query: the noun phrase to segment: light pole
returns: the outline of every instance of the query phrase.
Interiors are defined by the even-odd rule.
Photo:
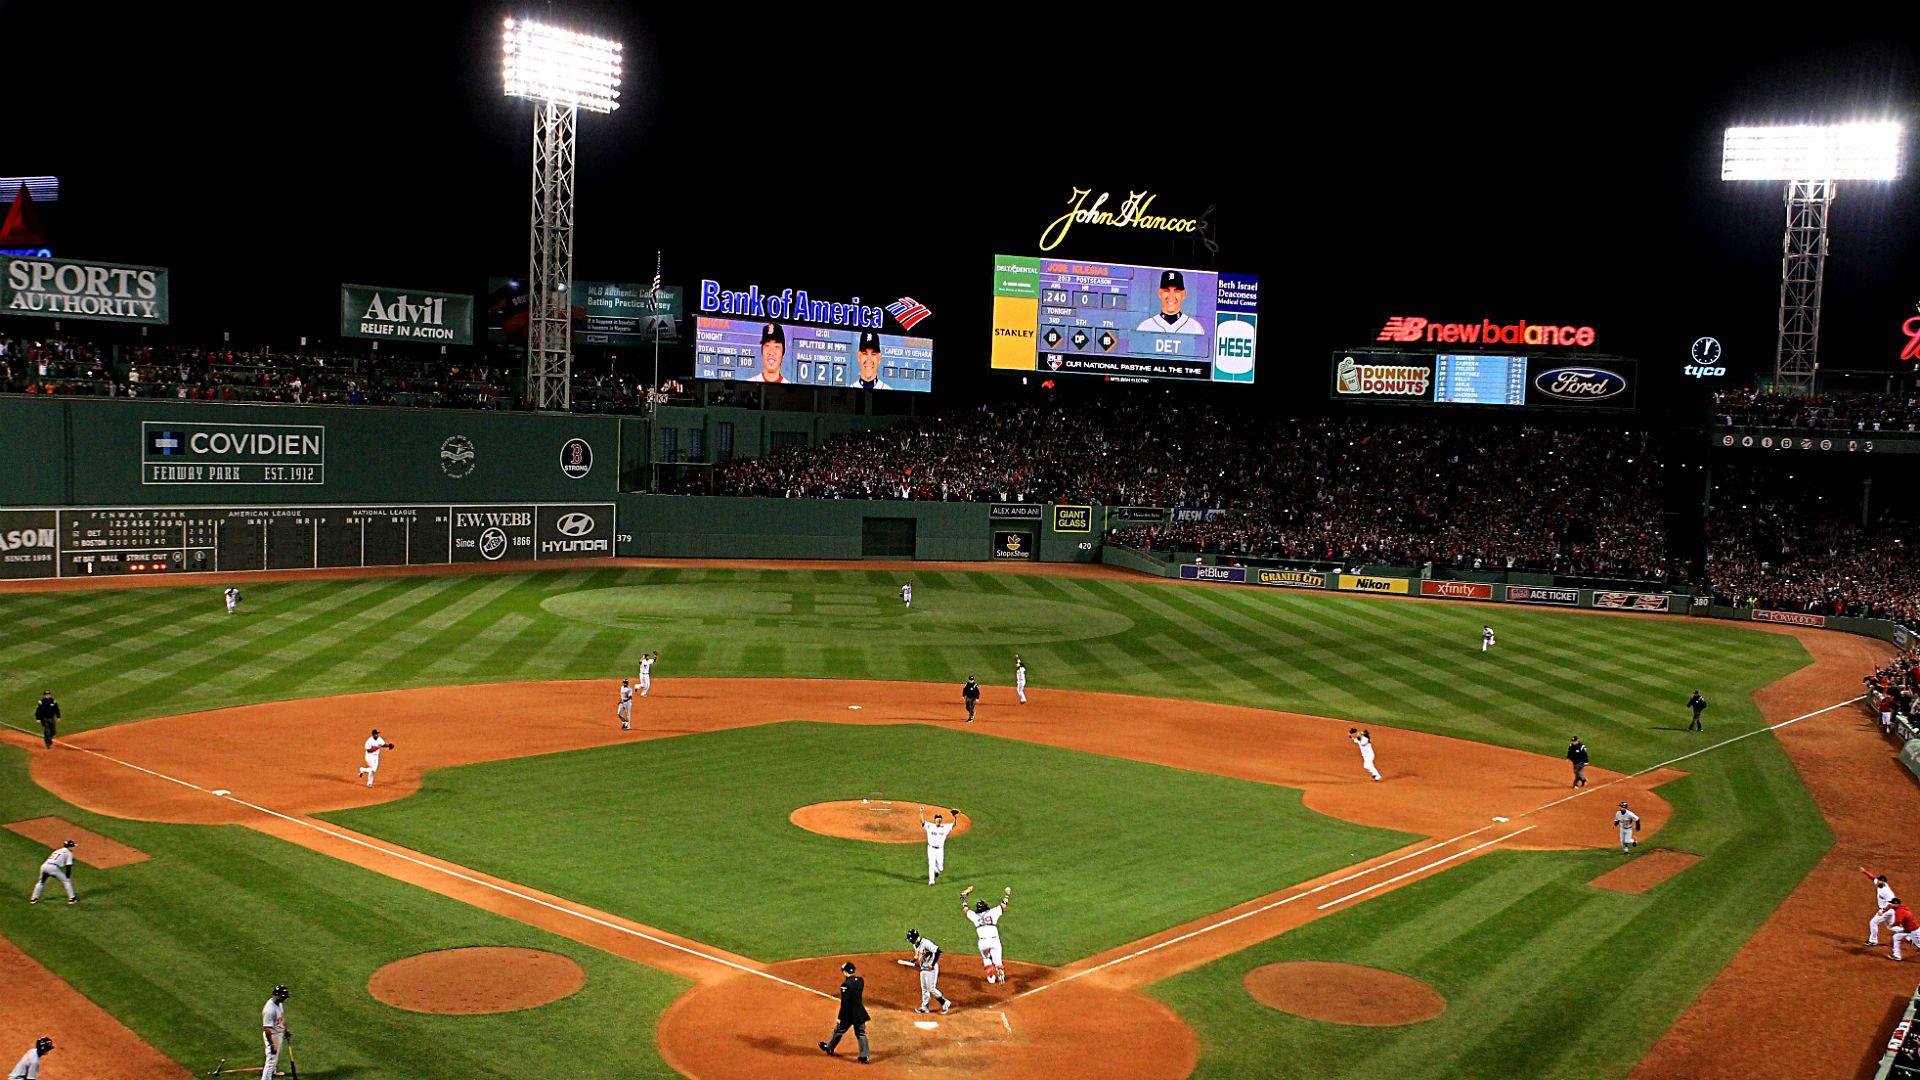
[[[1903,126],[1894,122],[1865,122],[1833,125],[1799,125],[1727,128],[1724,134],[1723,181],[1784,180],[1787,220],[1784,241],[1774,384],[1812,393],[1818,376],[1818,337],[1825,262],[1828,250],[1827,222],[1837,180],[1892,180],[1899,175]]]
[[[575,145],[578,110],[608,114],[618,107],[621,66],[621,43],[534,22],[507,18],[503,29],[503,74],[505,94],[534,101],[529,291],[528,389],[537,410],[570,408],[570,392]]]

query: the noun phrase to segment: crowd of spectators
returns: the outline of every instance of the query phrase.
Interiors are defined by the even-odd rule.
[[[1765,426],[1858,434],[1920,432],[1920,394],[1863,393],[1839,395],[1808,395],[1747,389],[1731,389],[1717,392],[1714,397],[1715,413],[1720,426]]]
[[[1818,477],[1785,475],[1776,469],[1724,470],[1706,520],[1705,572],[1708,585],[1720,600],[1771,610],[1890,619],[1920,628],[1920,533],[1910,524],[1880,514],[1871,524],[1860,524],[1858,503],[1831,495],[1832,488]]]
[[[779,448],[765,458],[733,461],[715,470],[715,490],[725,494],[788,497],[1104,503],[1110,505],[1229,508],[1238,512],[1215,521],[1118,529],[1112,541],[1144,549],[1300,560],[1442,565],[1647,579],[1667,576],[1667,559],[1660,510],[1661,470],[1648,437],[1615,429],[1557,430],[1525,425],[1464,425],[1345,419],[1265,419],[1157,398],[1147,403],[989,405],[902,422],[891,428],[836,437],[818,446]]]
[[[1869,696],[1872,711],[1879,716],[1883,732],[1891,733],[1895,719],[1912,724],[1915,718],[1916,695],[1920,692],[1920,657],[1912,653],[1902,653],[1863,679]]]

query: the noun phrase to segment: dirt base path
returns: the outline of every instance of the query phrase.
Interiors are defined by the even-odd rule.
[[[117,1077],[132,1080],[186,1080],[191,1074],[135,1034],[99,1006],[8,941],[0,937],[0,971],[4,978],[4,989],[0,991],[0,1056],[7,1058],[0,1066],[8,1068],[42,1035],[52,1038],[55,1048],[47,1057],[43,1077]]]
[[[1862,945],[1874,904],[1871,883],[1858,872],[1861,865],[1888,875],[1897,889],[1920,889],[1920,848],[1895,839],[1920,819],[1920,788],[1862,706],[1850,706],[1780,730],[1776,735],[1835,834],[1835,845],[1638,1065],[1634,1077],[1742,1078],[1760,1076],[1871,1076],[1890,1032],[1920,978],[1920,963],[1892,964],[1886,946],[1870,950]],[[1893,653],[1887,644],[1837,632],[1796,632],[1816,662],[1753,695],[1768,720],[1778,723],[1861,693],[1861,678]]]
[[[54,816],[49,816],[7,823],[4,828],[52,848],[58,847],[68,840],[75,841],[74,857],[79,863],[98,868],[111,868],[146,861],[151,858],[142,851]]]

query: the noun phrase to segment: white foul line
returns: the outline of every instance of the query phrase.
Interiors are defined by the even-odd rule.
[[[1528,826],[1505,835],[1453,854],[1391,878],[1365,887],[1340,898],[1319,905],[1316,910],[1322,911],[1347,901],[1461,858],[1519,835],[1537,826]]]
[[[744,965],[713,955],[485,880],[431,863],[402,852],[385,848],[355,836],[324,827],[315,822],[291,816],[231,795],[217,797],[266,815],[271,816],[465,882],[483,887],[612,930],[638,938],[742,972],[758,976],[832,1000],[834,996],[762,970]],[[173,783],[210,794],[205,788],[63,740],[55,740],[58,744]],[[29,730],[1,721],[15,730],[31,735]]]

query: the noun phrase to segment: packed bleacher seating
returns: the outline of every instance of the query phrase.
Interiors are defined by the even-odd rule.
[[[1859,507],[1852,499],[1832,497],[1830,487],[1814,477],[1783,474],[1779,469],[1724,469],[1706,523],[1706,579],[1716,596],[1725,601],[1773,610],[1889,619],[1920,627],[1920,534],[1911,524],[1883,514],[1865,526],[1858,521]]]
[[[1714,397],[1714,411],[1719,426],[1765,426],[1859,434],[1920,432],[1920,394],[1863,393],[1839,395],[1807,395],[1744,389],[1718,391]]]
[[[1920,658],[1910,653],[1902,653],[1863,679],[1869,699],[1869,710],[1879,717],[1884,732],[1892,734],[1896,720],[1911,725],[1915,722],[1916,695],[1920,693]]]
[[[1090,502],[1118,505],[1225,507],[1241,512],[1222,521],[1121,529],[1112,540],[1139,548],[1325,561],[1420,563],[1646,579],[1666,576],[1667,561],[1659,508],[1659,464],[1647,437],[1614,429],[1573,431],[1518,425],[1468,425],[1339,419],[1261,419],[1160,398],[1145,404],[997,405],[909,420],[887,429],[838,437],[819,446],[779,448],[766,458],[731,462],[716,471],[719,493],[788,497]]]

